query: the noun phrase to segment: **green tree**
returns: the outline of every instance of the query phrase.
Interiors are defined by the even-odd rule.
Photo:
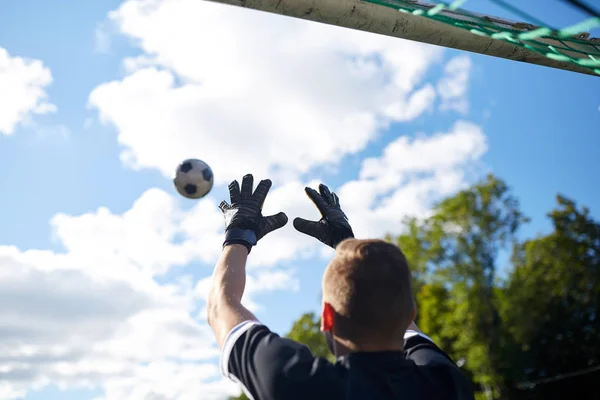
[[[228,400],[249,400],[249,399],[243,392],[238,396],[232,396],[228,397]]]
[[[473,379],[483,390],[477,397],[506,398],[506,391],[502,374],[502,361],[499,356],[503,345],[503,335],[499,309],[499,298],[496,285],[497,277],[497,261],[499,252],[514,243],[517,230],[527,220],[519,209],[518,201],[504,182],[490,175],[479,183],[442,201],[434,207],[432,215],[423,221],[412,219],[407,222],[405,233],[396,238],[398,245],[403,249],[416,276],[415,286],[419,311],[419,324],[442,343],[450,347],[445,349],[457,360],[464,360],[465,366],[473,375]]]
[[[457,335],[453,332],[447,329],[448,322],[451,320],[453,312],[452,304],[453,302],[450,291],[444,285],[437,283],[423,285],[417,295],[419,302],[419,309],[420,307],[418,326],[431,337],[440,348],[445,349],[451,349]]]
[[[428,274],[431,272],[428,267],[432,258],[433,254],[427,233],[420,221],[415,218],[410,218],[404,221],[405,228],[405,232],[399,236],[386,235],[385,241],[401,244],[401,248],[406,257],[409,262],[411,271],[413,292],[418,294],[426,283]],[[419,314],[416,318],[420,318]]]
[[[513,358],[513,368],[507,372],[515,382],[522,381],[533,382],[600,366],[600,319],[597,314],[600,306],[600,224],[592,219],[587,208],[578,208],[575,202],[562,196],[557,196],[557,207],[548,214],[554,229],[550,234],[527,241],[516,247],[512,259],[514,267],[505,290],[506,303],[502,313],[510,334],[518,347]],[[547,385],[551,389],[544,392],[545,397],[561,394],[564,398],[568,393],[557,391],[559,386]],[[569,382],[576,382],[580,390],[585,383],[583,379],[561,382],[562,389],[569,390]],[[597,386],[598,375],[588,384]]]

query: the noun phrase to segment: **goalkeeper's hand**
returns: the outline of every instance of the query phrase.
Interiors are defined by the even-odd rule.
[[[241,191],[238,181],[235,180],[229,184],[230,200],[232,204],[222,201],[219,206],[224,215],[225,221],[225,237],[224,246],[231,244],[241,244],[246,246],[250,253],[252,246],[256,245],[259,240],[267,234],[282,227],[287,223],[288,219],[285,213],[281,212],[275,215],[264,217],[262,214],[262,209],[264,202],[272,184],[271,180],[267,179],[260,182],[253,194],[253,176],[250,174],[243,176]]]
[[[300,218],[295,218],[293,224],[296,230],[307,235],[312,236],[330,247],[334,248],[345,239],[354,237],[352,229],[345,214],[341,209],[338,196],[330,191],[326,185],[319,184],[319,192],[309,187],[305,188],[305,192],[316,206],[320,212],[322,217],[319,221],[310,221]]]

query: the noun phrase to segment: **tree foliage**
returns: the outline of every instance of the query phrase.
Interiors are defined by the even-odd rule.
[[[487,393],[499,398],[504,397],[504,383],[500,371],[502,362],[497,358],[502,346],[499,308],[496,290],[497,260],[499,252],[514,242],[516,232],[523,223],[527,221],[519,209],[517,200],[503,181],[490,175],[485,180],[442,201],[434,207],[432,215],[424,221],[408,220],[406,232],[398,237],[396,241],[406,254],[412,269],[416,272],[415,290],[419,309],[419,325],[437,339],[456,360],[464,360],[466,368],[473,374],[474,379]]]
[[[563,196],[557,196],[557,208],[548,214],[554,229],[550,234],[526,241],[515,248],[512,259],[514,267],[505,291],[506,298],[503,318],[512,339],[518,347],[516,351],[518,358],[513,361],[512,378],[524,382],[533,382],[598,367],[600,363],[600,320],[597,315],[600,304],[600,224],[591,218],[587,208],[578,208],[575,202]],[[586,383],[580,380],[576,383],[580,387]],[[564,381],[563,386],[568,387],[570,381]],[[553,392],[559,389],[553,384]]]

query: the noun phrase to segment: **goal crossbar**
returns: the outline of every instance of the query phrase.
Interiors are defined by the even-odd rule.
[[[593,69],[549,57],[510,42],[472,33],[471,31],[413,13],[403,12],[371,2],[359,0],[208,0],[213,2],[242,7],[317,22],[425,43],[517,61],[591,75],[600,76]],[[472,13],[467,14],[450,10],[440,11],[455,20],[461,19],[468,23],[470,18],[487,21],[497,26],[500,33],[504,30],[520,30],[525,32],[536,28],[528,24]],[[600,39],[587,39],[586,34],[573,35],[586,47],[600,48]],[[407,2],[426,10],[436,6],[414,0]],[[555,39],[537,38],[538,41],[550,46],[560,44]],[[570,54],[567,49],[566,56],[575,59],[583,54],[574,47],[570,47],[576,50]]]

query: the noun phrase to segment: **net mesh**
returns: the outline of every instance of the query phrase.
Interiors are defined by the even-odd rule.
[[[579,23],[559,29],[555,28],[532,16],[520,9],[502,0],[488,0],[491,2],[529,22],[516,22],[468,11],[462,8],[469,0],[459,0],[449,3],[439,2],[425,2],[413,0],[362,0],[368,3],[389,7],[404,13],[408,13],[441,22],[470,32],[474,34],[508,42],[554,60],[574,64],[587,69],[600,76],[600,38],[591,38],[587,31],[600,27],[600,14],[582,2],[575,0],[564,0],[590,16]]]

